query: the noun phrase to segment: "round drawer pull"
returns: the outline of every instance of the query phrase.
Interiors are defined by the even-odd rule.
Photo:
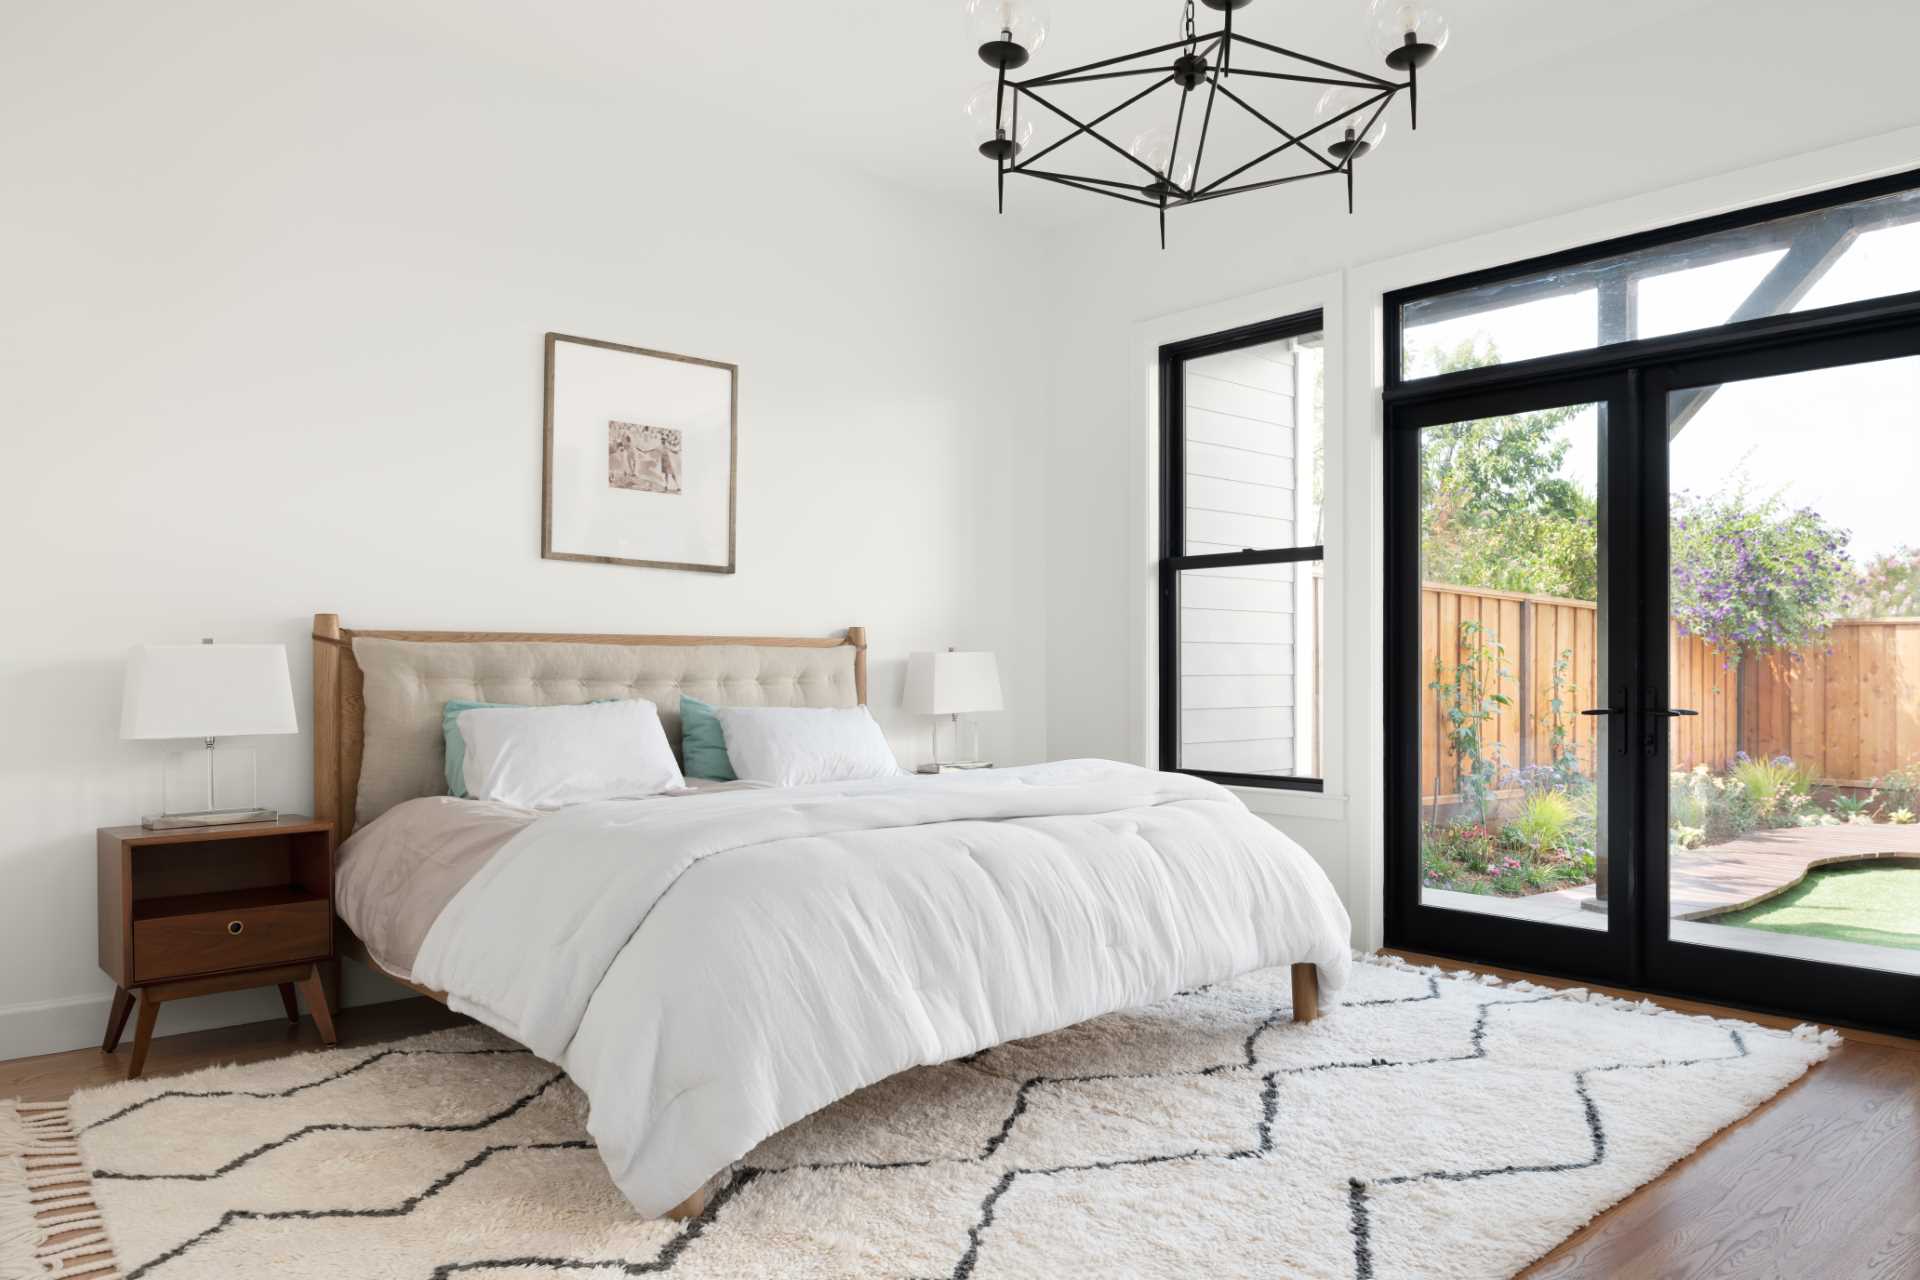
[[[228,934],[237,936],[243,933],[244,929],[244,923],[239,920],[233,920],[227,926]]]

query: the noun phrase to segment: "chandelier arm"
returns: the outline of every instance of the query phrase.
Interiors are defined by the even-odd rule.
[[[1024,84],[1012,85],[1015,89],[1076,127],[1074,132],[1058,140],[1022,164],[1014,166],[1014,171],[1024,171],[1025,167],[1074,137],[1084,134],[1098,141],[1156,180],[1162,176],[1125,149],[1097,132],[1094,126],[1174,80],[1170,72],[1162,79],[1088,123],[1084,123],[1032,91]]]
[[[1187,45],[1189,41],[1183,38],[1133,52],[1112,57],[1013,83],[1018,87],[1043,87],[1067,77],[1102,69],[1135,59],[1169,51]],[[1218,38],[1219,33],[1215,33],[1211,38]]]
[[[1177,171],[1177,164],[1181,136],[1184,124],[1185,108],[1189,93],[1184,90],[1180,94],[1173,137],[1167,160],[1167,172],[1160,176],[1162,187],[1161,199],[1163,206],[1168,195],[1179,188],[1175,185],[1174,175]]]
[[[1391,100],[1392,93],[1386,92],[1323,122],[1299,135],[1297,139],[1275,126],[1276,130],[1287,136],[1289,140],[1258,156],[1199,189],[1196,195],[1204,195],[1230,180],[1262,163],[1266,160],[1297,145],[1311,153],[1312,149],[1305,146],[1304,140],[1378,103]],[[1314,153],[1327,168],[1321,172],[1340,172],[1341,166],[1333,165]],[[1232,92],[1223,88],[1222,92],[1233,98]]]
[[[1254,182],[1223,189],[1207,188],[1182,201],[1187,204],[1207,201],[1227,196],[1249,192],[1311,179],[1333,176],[1334,171],[1316,171],[1287,175],[1282,177]]]
[[[1093,194],[1101,195],[1152,208],[1157,207],[1155,202],[1133,195],[1129,195],[1089,184],[1072,176],[1055,174],[1048,171],[1038,170],[1020,170],[1027,176],[1067,186]]]
[[[1286,139],[1289,146],[1298,146],[1329,171],[1337,170],[1339,166],[1304,141],[1313,131],[1296,135],[1274,121],[1224,85],[1219,85],[1220,92]]]
[[[1005,131],[1005,121],[1008,105],[1006,70],[1002,65],[998,71],[998,84],[996,92],[996,138],[1017,137],[1017,127],[1011,131]],[[1005,179],[1008,157],[1002,154],[996,160],[996,197],[997,213],[1004,216],[1005,206]],[[1012,96],[1017,111],[1018,93]]]
[[[1376,87],[1398,87],[1386,79],[1308,55],[1235,32],[1231,39],[1244,42],[1272,53],[1297,60],[1367,82]]]
[[[1114,188],[1125,192],[1138,193],[1142,184],[1120,180],[1046,170],[1033,169],[1021,171],[1032,176],[1062,179]],[[1143,198],[1141,202],[1150,204],[1155,202]]]
[[[1347,80],[1253,69],[1235,66],[1232,74],[1277,80],[1329,86],[1347,87],[1378,91],[1382,86],[1382,82],[1376,81]]]
[[[1207,101],[1203,116],[1192,176],[1189,185],[1190,190],[1199,183],[1204,150],[1209,131],[1212,112],[1218,89],[1218,76],[1208,76],[1209,88]],[[1222,41],[1217,50],[1219,57],[1216,70],[1225,65],[1228,42]]]
[[[1049,77],[1040,87],[1052,87],[1056,85],[1091,82],[1126,77],[1165,74],[1166,69],[1163,64],[1133,69],[1129,69],[1063,77]],[[1356,87],[1371,88],[1371,85],[1359,85]]]

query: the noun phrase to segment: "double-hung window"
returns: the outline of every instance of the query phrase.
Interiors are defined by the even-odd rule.
[[[1232,784],[1320,790],[1322,773],[1324,387],[1322,315],[1316,310],[1160,348],[1162,510],[1159,567],[1159,765]]]

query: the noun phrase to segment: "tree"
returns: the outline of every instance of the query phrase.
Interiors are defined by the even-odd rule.
[[[1572,443],[1563,430],[1580,411],[1579,407],[1563,407],[1534,413],[1486,418],[1434,427],[1422,432],[1422,552],[1426,579],[1460,586],[1595,600],[1598,594],[1597,515],[1594,496],[1561,472]],[[1469,340],[1438,354],[1434,362],[1440,374],[1498,363],[1497,349]]]
[[[1881,553],[1867,562],[1861,569],[1849,613],[1855,618],[1903,618],[1920,617],[1920,549],[1903,546],[1893,551]]]
[[[1670,530],[1672,615],[1683,630],[1713,644],[1729,662],[1772,651],[1794,651],[1816,642],[1851,603],[1855,572],[1845,549],[1851,535],[1829,524],[1811,508],[1788,509],[1777,495],[1755,500],[1742,483],[1729,491],[1705,497],[1684,493],[1674,495]]]

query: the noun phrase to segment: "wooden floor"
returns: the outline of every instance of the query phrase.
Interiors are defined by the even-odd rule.
[[[1920,1042],[1867,1033],[1850,1033],[1845,1044],[1801,1080],[1593,1222],[1522,1274],[1532,1280],[1565,1280],[1570,1277],[1836,1280],[1920,1277]],[[294,1027],[278,1021],[155,1039],[146,1071],[155,1076],[216,1064],[254,1061],[320,1047],[310,1019]],[[126,1056],[126,1049],[111,1059],[92,1049],[0,1063],[0,1096],[55,1101],[75,1090],[120,1079]],[[337,1018],[341,1046],[369,1044],[465,1021],[431,1000],[415,999],[343,1011]],[[1528,975],[1400,953],[1415,961],[1521,978]],[[1663,999],[1658,1002],[1684,1012],[1731,1012],[1689,1002]],[[1767,1025],[1790,1026],[1789,1020],[1736,1013]],[[1575,985],[1536,977],[1548,985]]]

